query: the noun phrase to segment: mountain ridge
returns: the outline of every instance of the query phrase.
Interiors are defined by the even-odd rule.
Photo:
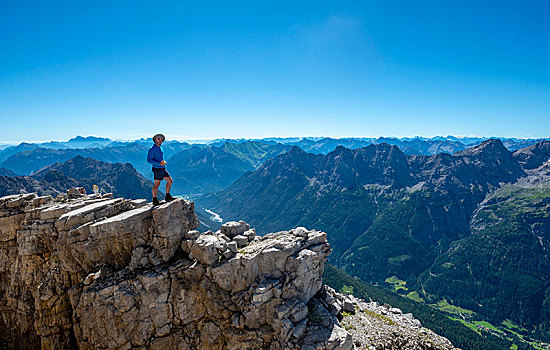
[[[544,167],[547,161],[547,140],[511,153],[500,140],[490,139],[481,144],[455,154],[421,155],[406,155],[383,144],[373,145],[352,151],[339,147],[326,155],[309,154],[296,148],[267,162],[253,173],[246,174],[226,189],[197,199],[198,203],[228,219],[240,217],[254,225],[259,231],[276,230],[283,225],[301,225],[318,228],[330,233],[329,240],[334,249],[330,260],[346,271],[366,281],[384,283],[385,278],[395,275],[404,280],[414,288],[426,287],[426,293],[438,290],[416,278],[431,267],[439,256],[453,247],[453,242],[472,236],[470,225],[480,204],[492,193],[506,184],[518,185],[526,181],[543,186],[549,174]],[[510,316],[514,321],[531,327],[538,324],[539,316],[529,317],[527,308]],[[497,312],[476,308],[477,312],[490,317],[505,319],[506,299],[498,299]],[[541,298],[521,302],[521,295],[514,295],[510,302],[542,304]],[[498,233],[495,243],[506,239],[506,235]],[[457,300],[456,294],[446,294],[448,300]],[[544,237],[550,235],[547,226],[543,226]],[[516,204],[528,211],[528,203]],[[543,289],[550,290],[547,282],[542,282]],[[523,276],[528,276],[528,267],[524,267]],[[535,218],[533,224],[539,225],[540,220]],[[530,169],[522,168],[522,164],[528,164]]]
[[[146,179],[134,169],[132,165],[128,164],[102,162],[91,158],[77,156],[64,162],[57,162],[41,169],[31,176],[20,176],[12,177],[2,176],[0,180],[0,195],[37,192],[41,195],[54,195],[65,192],[66,187],[82,187],[89,193],[93,193],[93,185],[98,185],[101,192],[106,193],[112,193],[117,196],[125,196],[129,198],[150,198],[153,184],[150,180]],[[162,192],[159,197],[163,198]]]

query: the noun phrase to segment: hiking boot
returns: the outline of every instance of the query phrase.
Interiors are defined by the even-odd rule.
[[[165,197],[165,201],[167,202],[171,201],[175,199],[176,198],[172,197],[170,193],[167,193]]]
[[[152,204],[153,202],[153,206],[161,205],[160,204],[160,203],[157,197],[153,197]]]

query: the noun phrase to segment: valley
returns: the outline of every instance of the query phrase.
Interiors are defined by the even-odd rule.
[[[526,142],[494,139],[475,141],[458,149],[448,148],[447,142],[456,144],[457,140],[400,140],[402,147],[413,142],[433,150],[449,149],[457,152],[429,154],[403,152],[399,146],[365,140],[298,140],[224,140],[207,145],[175,142],[166,148],[170,173],[174,179],[173,194],[195,201],[201,231],[218,231],[223,221],[246,220],[261,234],[301,226],[327,232],[332,251],[329,261],[338,268],[359,279],[391,290],[412,301],[440,311],[447,318],[460,322],[484,337],[488,334],[519,346],[541,347],[550,340],[550,264],[548,249],[550,242],[550,142],[533,140],[527,147],[513,150]],[[18,154],[8,147],[4,149],[9,155],[0,179],[2,194],[24,191],[55,195],[69,184],[91,190],[91,184],[99,183],[104,192],[115,192],[128,198],[149,198],[151,185],[148,166],[141,157],[147,149],[147,140],[130,143],[92,144],[92,148],[49,148],[21,143]],[[103,154],[102,159],[127,160],[126,164],[106,162],[80,156],[82,152]],[[342,144],[366,147],[347,149]],[[347,283],[345,291],[358,291]]]

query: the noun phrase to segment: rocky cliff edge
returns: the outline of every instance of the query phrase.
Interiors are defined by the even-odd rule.
[[[355,341],[338,320],[345,310],[362,318],[355,322],[364,326],[379,305],[366,303],[341,295],[322,285],[324,264],[330,250],[325,233],[298,228],[257,237],[245,222],[225,223],[221,231],[201,233],[195,230],[199,225],[192,202],[180,199],[155,207],[142,200],[127,200],[120,198],[89,196],[70,190],[65,197],[39,197],[35,194],[14,195],[0,198],[0,347],[23,349],[347,349],[378,344],[357,334]],[[453,348],[449,342],[424,329],[410,316],[392,312],[393,317],[402,317],[416,348]]]

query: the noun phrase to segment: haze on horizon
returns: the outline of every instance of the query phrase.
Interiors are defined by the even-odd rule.
[[[221,1],[144,3],[99,1],[92,3],[1,2],[0,7],[0,142],[67,140],[78,135],[91,135],[126,140],[147,137],[159,131],[171,138],[183,140],[304,136],[351,137],[465,135],[529,138],[550,137],[550,3],[546,1],[507,1],[422,2],[295,2],[260,3],[248,1],[229,4]]]
[[[504,137],[496,135],[447,135],[421,136],[417,135],[409,136],[387,136],[383,135],[375,136],[346,136],[342,137],[318,136],[307,135],[303,136],[273,136],[260,138],[256,137],[252,138],[213,138],[197,139],[173,137],[170,135],[165,135],[168,142],[172,141],[185,142],[193,144],[206,144],[221,140],[254,140],[277,139],[321,139],[325,138],[338,139],[376,139],[380,138],[389,139],[393,138],[401,140],[408,140],[416,138],[428,139],[443,138],[449,139],[453,137],[459,141],[463,140],[471,142],[472,139],[476,139],[485,140],[493,138],[501,139],[534,140],[550,140],[550,137],[534,138],[530,138]],[[122,138],[118,139],[95,135],[76,135],[68,139],[29,140],[7,141],[0,140],[0,149],[10,146],[14,146],[23,143],[31,143],[38,144],[54,142],[64,143],[72,140],[77,137],[81,137],[86,138],[90,137],[97,138],[106,138],[118,142],[131,142],[144,139],[146,140],[150,139],[150,135],[146,135],[140,138]]]

